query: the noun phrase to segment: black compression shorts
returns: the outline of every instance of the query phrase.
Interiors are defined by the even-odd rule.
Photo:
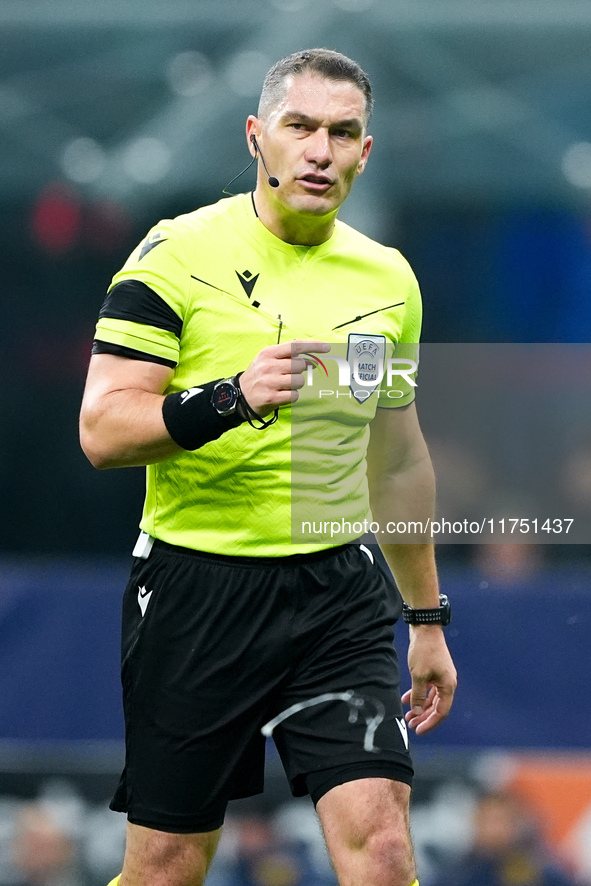
[[[413,775],[400,699],[398,666],[393,643],[393,624],[400,613],[401,601],[392,580],[366,549],[352,544],[312,554],[278,558],[228,557],[190,551],[156,541],[148,559],[135,559],[123,606],[122,675],[126,729],[126,766],[110,808],[127,812],[130,822],[169,832],[206,832],[221,827],[228,801],[262,792],[266,732],[273,735],[295,797],[310,793],[315,801],[337,784],[364,777],[386,777],[410,784]]]

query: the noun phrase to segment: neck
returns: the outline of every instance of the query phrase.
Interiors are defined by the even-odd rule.
[[[327,241],[333,234],[337,214],[337,210],[324,216],[304,215],[298,212],[289,213],[284,211],[280,213],[276,207],[271,203],[259,181],[254,192],[254,199],[257,215],[266,228],[278,238],[291,245],[314,246],[319,245]]]

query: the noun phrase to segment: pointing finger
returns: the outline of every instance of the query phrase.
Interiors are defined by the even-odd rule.
[[[296,357],[304,353],[327,353],[331,348],[330,343],[314,340],[297,340],[290,343],[291,355],[292,357]]]

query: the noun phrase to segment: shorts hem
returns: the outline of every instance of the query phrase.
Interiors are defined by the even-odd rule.
[[[136,816],[128,812],[124,805],[112,800],[109,807],[112,811],[126,813],[128,821],[133,824],[154,830],[169,833],[177,833],[181,834],[196,833],[205,833],[219,829],[224,823],[225,815],[225,811],[220,815],[209,818],[187,818],[183,821],[164,821],[162,817],[158,820],[150,820]]]
[[[414,771],[412,767],[392,762],[371,763],[358,765],[350,764],[321,771],[307,775],[306,782],[310,796],[315,806],[321,798],[330,790],[338,785],[361,779],[381,777],[406,784],[412,788]]]
[[[154,830],[169,833],[183,834],[202,833],[212,832],[221,828],[224,822],[225,814],[213,820],[206,823],[193,821],[184,825],[178,823],[174,824],[150,821],[147,821],[128,814],[127,818],[130,823]]]

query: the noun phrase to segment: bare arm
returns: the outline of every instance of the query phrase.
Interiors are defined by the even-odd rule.
[[[373,519],[384,528],[389,521],[419,521],[424,524],[433,517],[435,498],[435,481],[430,457],[418,422],[415,405],[395,409],[379,408],[372,423],[368,456],[368,479]],[[420,733],[434,728],[449,713],[456,684],[456,674],[441,627],[437,625],[410,626],[409,668],[413,687],[402,699],[412,706],[407,718],[410,726]],[[433,608],[439,606],[439,590],[433,545],[429,540],[392,542],[385,533],[378,541],[405,601],[414,608]]]
[[[165,459],[181,451],[168,434],[162,416],[162,403],[165,391],[173,377],[173,370],[163,365],[106,354],[98,354],[91,357],[80,415],[80,438],[83,451],[95,467],[103,468],[144,465]]]
[[[367,457],[370,500],[373,518],[382,528],[383,532],[378,541],[407,603],[415,608],[435,607],[439,605],[439,592],[433,547],[429,539],[429,533],[386,533],[385,528],[388,523],[426,522],[433,517],[435,500],[435,479],[430,457],[419,425],[415,405],[399,408],[379,408],[371,425],[371,434]]]
[[[80,417],[80,440],[84,452],[95,467],[104,468],[144,465],[162,461],[182,451],[169,435],[162,416],[163,395],[174,377],[174,370],[156,363],[129,359],[107,354],[101,354],[91,357]],[[316,341],[300,341],[263,348],[240,378],[240,382],[245,399],[259,415],[267,415],[277,407],[295,401],[304,382],[303,373],[308,363],[297,355],[306,351],[328,351],[330,345]]]

